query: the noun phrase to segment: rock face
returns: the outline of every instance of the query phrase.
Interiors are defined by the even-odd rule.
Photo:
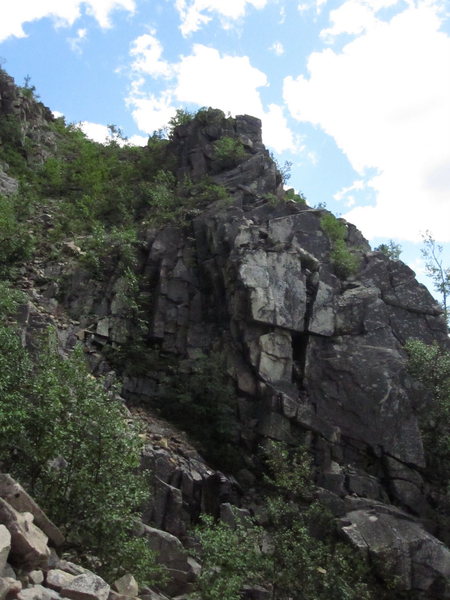
[[[379,575],[388,585],[395,581],[395,587],[408,592],[420,592],[435,598],[450,598],[450,550],[428,533],[416,522],[400,511],[390,510],[383,506],[374,505],[369,508],[350,511],[342,521],[342,531],[349,540],[369,557]]]
[[[143,232],[138,272],[141,296],[145,297],[145,333],[140,335],[140,357],[153,357],[143,366],[122,364],[122,394],[129,404],[154,409],[167,375],[154,356],[169,358],[172,371],[189,372],[198,357],[221,351],[235,392],[232,443],[240,449],[243,463],[236,479],[249,484],[258,466],[255,450],[267,439],[308,444],[315,457],[318,484],[334,499],[346,537],[375,561],[386,554],[399,564],[398,590],[448,598],[448,551],[414,519],[431,514],[418,414],[426,407],[426,399],[408,373],[403,345],[409,337],[448,344],[445,324],[439,307],[407,266],[372,250],[354,226],[344,223],[347,250],[357,259],[358,268],[343,275],[322,221],[327,211],[284,199],[281,177],[262,143],[260,122],[248,115],[226,120],[219,110],[208,113],[175,130],[171,144],[178,159],[178,177],[200,182],[204,176],[226,188],[230,202],[215,201],[193,214],[183,227],[172,225]],[[24,311],[24,341],[32,340],[32,330],[47,320],[57,324],[65,310],[65,327],[59,330],[61,346],[68,349],[79,339],[86,345],[94,369],[101,374],[111,371],[108,351],[126,348],[138,335],[123,309],[121,278],[113,271],[108,281],[98,282],[77,265],[73,244],[70,253],[53,264],[38,265],[31,285],[34,303]],[[147,520],[183,539],[190,522],[205,508],[220,515],[220,504],[239,503],[238,482],[207,466],[197,455],[180,451],[177,455],[152,440],[143,460],[155,468],[157,475],[155,502],[147,511]],[[213,143],[225,135],[242,141],[246,157],[226,169],[216,157]],[[148,536],[157,544],[177,546],[177,540],[152,533]],[[0,110],[9,105],[8,94],[0,89]],[[374,513],[357,505],[359,498],[377,509]],[[221,485],[233,490],[220,496]],[[64,273],[65,290],[58,289]]]
[[[18,139],[15,140],[17,145],[16,150],[20,151],[30,165],[40,165],[55,152],[56,146],[55,134],[50,129],[48,125],[54,118],[50,110],[41,103],[36,101],[33,94],[33,88],[21,88],[16,86],[12,77],[0,68],[0,118],[3,124],[18,124]],[[0,165],[0,193],[12,193],[17,191],[17,181],[7,176]]]

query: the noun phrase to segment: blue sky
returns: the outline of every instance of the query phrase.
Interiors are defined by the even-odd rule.
[[[104,138],[107,124],[114,123],[135,143],[145,143],[147,135],[164,126],[178,107],[195,110],[202,106],[214,106],[235,114],[250,113],[263,119],[263,139],[282,165],[287,160],[293,162],[290,184],[305,194],[310,204],[325,203],[330,210],[356,224],[374,246],[391,238],[403,246],[402,258],[422,277],[423,263],[420,258],[421,234],[428,229],[444,247],[444,262],[450,266],[450,10],[447,0],[14,0],[0,0],[3,9],[0,25],[0,55],[4,67],[21,85],[28,74],[45,104],[66,117],[67,122],[82,122],[83,130],[96,139]]]

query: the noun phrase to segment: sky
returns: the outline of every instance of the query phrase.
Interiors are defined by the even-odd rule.
[[[165,127],[177,108],[193,111],[208,105],[233,114],[249,114],[262,118],[264,142],[280,164],[292,163],[289,185],[302,192],[311,206],[321,205],[358,226],[373,247],[392,239],[403,247],[401,258],[415,270],[418,278],[429,286],[420,250],[426,230],[443,246],[443,264],[450,266],[450,3],[446,0],[17,0],[0,0],[0,62],[21,86],[28,75],[42,101],[68,122],[79,123],[91,138],[104,141],[108,124],[118,125],[133,144],[144,144],[152,132]]]

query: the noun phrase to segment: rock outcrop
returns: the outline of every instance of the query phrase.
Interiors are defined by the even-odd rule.
[[[155,501],[144,510],[146,534],[156,549],[170,545],[174,571],[181,572],[184,586],[198,568],[177,555],[179,542],[203,510],[219,516],[228,503],[240,505],[254,493],[259,464],[258,447],[268,439],[307,445],[314,457],[316,483],[342,525],[343,535],[373,562],[385,583],[394,575],[396,590],[432,598],[449,598],[450,553],[421,522],[432,523],[433,512],[419,421],[429,399],[408,372],[404,344],[409,338],[449,345],[441,309],[405,264],[373,251],[356,227],[344,222],[345,247],[357,268],[342,270],[324,224],[328,211],[285,199],[281,176],[261,140],[260,120],[248,116],[226,119],[221,112],[210,110],[174,131],[170,146],[175,157],[177,178],[223,186],[229,200],[206,201],[182,223],[141,230],[137,272],[141,304],[139,331],[124,302],[124,277],[112,266],[103,280],[98,280],[78,261],[82,250],[70,240],[53,262],[38,257],[24,272],[21,283],[30,300],[21,314],[24,344],[33,345],[33,331],[51,323],[57,326],[61,349],[66,352],[80,340],[86,347],[94,372],[121,381],[121,393],[133,414],[144,411],[150,424],[143,464],[155,471]],[[240,462],[232,476],[206,465],[201,438],[194,449],[178,431],[164,431],[158,411],[163,388],[174,373],[191,374],[199,357],[221,353],[234,391],[232,426],[228,432],[230,444],[239,449]],[[239,140],[246,153],[230,167],[218,161],[213,144],[224,136]],[[26,100],[19,101],[7,84],[0,88],[0,113],[16,110],[27,120]],[[111,357],[139,341],[139,354],[116,363]],[[12,189],[13,183],[0,174],[0,184]],[[27,136],[41,129],[30,124]],[[150,523],[167,533],[156,534]]]

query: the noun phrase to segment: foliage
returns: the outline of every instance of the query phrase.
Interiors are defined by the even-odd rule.
[[[6,281],[0,281],[0,323],[5,324],[9,318],[13,317],[18,309],[19,304],[25,302],[25,296],[22,292],[11,287],[10,283]]]
[[[409,357],[409,369],[412,375],[422,383],[431,395],[431,402],[427,403],[426,412],[422,413],[421,425],[429,476],[433,478],[436,484],[444,489],[448,489],[450,482],[450,353],[442,348],[436,343],[428,345],[419,340],[411,339],[406,342],[405,348]]]
[[[21,125],[18,117],[12,114],[5,114],[0,120],[0,159],[8,164],[12,176],[22,175],[27,172],[27,163],[26,152]]]
[[[282,166],[273,153],[269,151],[269,156],[274,163],[280,178],[283,185],[287,184],[287,183],[291,177],[291,170],[293,165],[292,161],[285,161]]]
[[[153,580],[157,573],[152,554],[142,541],[132,538],[131,532],[141,504],[147,495],[146,479],[136,473],[140,460],[140,439],[137,431],[126,424],[122,405],[103,389],[102,384],[89,374],[81,349],[75,350],[68,359],[61,358],[53,347],[52,339],[47,340],[33,358],[23,347],[13,328],[0,326],[0,389],[2,400],[0,411],[0,457],[3,467],[26,486],[50,517],[65,531],[71,550],[96,555],[100,562],[99,572],[109,578],[128,570],[136,571],[134,552],[139,548],[141,564],[137,577],[143,582]]]
[[[240,462],[240,455],[233,441],[233,434],[236,406],[235,394],[226,370],[224,357],[219,353],[213,353],[208,356],[204,355],[187,365],[172,364],[166,365],[166,373],[163,378],[157,403],[164,417],[182,427],[202,445],[207,458],[224,469],[234,469]]]
[[[224,136],[214,142],[214,157],[220,168],[232,168],[236,166],[246,158],[246,152],[241,141],[235,138],[227,136]]]
[[[283,444],[272,442],[267,449],[267,465],[269,472],[266,481],[268,488],[264,503],[267,509],[269,540],[263,545],[263,531],[252,519],[237,521],[235,530],[224,523],[214,523],[211,518],[206,518],[196,532],[203,547],[203,569],[200,581],[201,599],[206,600],[237,600],[244,584],[260,583],[271,590],[271,600],[286,600],[291,597],[300,600],[369,600],[373,597],[367,582],[367,568],[360,558],[348,547],[337,541],[332,519],[322,505],[314,501],[311,465],[311,459],[304,448],[290,450]]]
[[[334,263],[335,269],[338,276],[345,278],[356,273],[359,267],[360,262],[358,257],[347,246],[346,240],[347,238],[347,227],[344,221],[336,218],[332,213],[328,212],[321,217],[320,223],[321,227],[330,240],[332,248],[331,257]]]
[[[393,260],[399,260],[401,253],[401,248],[400,244],[395,243],[392,239],[387,244],[383,243],[376,247],[375,250],[383,253],[384,255]]]
[[[347,600],[356,599],[360,600],[372,598],[368,587],[364,580],[366,568],[350,549],[337,541],[332,519],[323,506],[313,499],[313,485],[311,459],[304,447],[290,450],[283,444],[272,442],[269,447],[267,461],[269,472],[267,480],[271,489],[266,500],[271,525],[272,547],[269,575],[273,588],[273,600],[295,597],[299,600]]]
[[[36,93],[36,87],[30,83],[31,79],[30,75],[27,74],[24,78],[24,84],[20,89],[22,93],[26,98],[33,99],[37,100],[39,96]]]
[[[222,110],[209,107],[201,107],[197,112],[195,116],[196,120],[201,124],[205,126],[222,126],[225,119],[225,114]]]
[[[421,251],[422,255],[425,260],[425,267],[427,276],[432,280],[435,291],[441,295],[444,314],[447,324],[450,322],[449,308],[450,286],[450,268],[446,268],[443,263],[442,253],[443,249],[441,245],[437,244],[429,230],[423,236],[423,242],[424,246]]]
[[[176,109],[176,113],[169,121],[169,136],[171,139],[173,138],[175,129],[180,126],[185,125],[191,122],[194,118],[194,114],[184,109]]]
[[[299,204],[306,204],[306,198],[302,192],[296,193],[294,189],[292,188],[291,188],[285,191],[285,200],[288,201],[293,201]]]
[[[18,220],[16,212],[16,205],[17,197],[8,197],[0,195],[0,277],[4,278],[10,276],[14,267],[19,263],[30,258],[33,248],[33,237],[25,223]]]
[[[190,179],[186,177],[183,182],[180,189],[180,194],[182,198],[191,198],[191,204],[197,207],[202,208],[214,202],[218,202],[222,205],[228,204],[231,200],[230,196],[227,190],[224,186],[214,183],[208,176],[194,183]]]
[[[222,522],[215,522],[210,516],[202,515],[202,524],[195,529],[195,534],[202,548],[199,556],[202,561],[202,570],[197,583],[197,587],[203,600],[239,600],[243,597],[240,592],[244,584],[256,584],[261,582],[263,578],[263,571],[264,557],[261,552],[261,548],[263,541],[263,529],[249,519],[242,520],[236,519],[236,528]]]

